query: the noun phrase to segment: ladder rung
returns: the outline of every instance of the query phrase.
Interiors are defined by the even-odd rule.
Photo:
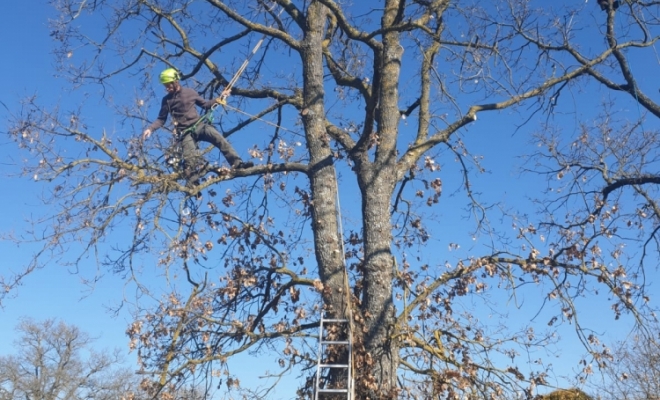
[[[340,323],[347,323],[348,321],[348,319],[322,319],[321,322],[325,322]]]
[[[348,389],[329,389],[319,388],[319,392],[330,393],[347,393],[348,391]]]
[[[348,368],[349,365],[347,364],[320,364],[318,365],[322,368]]]
[[[346,345],[350,344],[350,341],[336,341],[324,340],[326,341],[321,341],[322,346],[323,345],[327,345],[338,344]]]

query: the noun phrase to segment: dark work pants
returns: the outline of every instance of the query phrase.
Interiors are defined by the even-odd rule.
[[[200,123],[193,132],[186,133],[180,138],[180,142],[182,151],[182,157],[187,167],[196,168],[205,164],[203,159],[199,152],[198,145],[200,141],[209,143],[218,148],[231,167],[241,162],[241,158],[228,141],[211,125],[204,123]]]
[[[199,179],[203,177],[204,173],[203,169],[206,163],[199,151],[198,144],[200,141],[209,143],[218,148],[232,168],[236,166],[242,161],[238,154],[227,140],[211,125],[204,123],[200,123],[194,131],[185,133],[178,139],[181,149],[181,154],[187,179],[187,186],[192,186],[197,184]]]

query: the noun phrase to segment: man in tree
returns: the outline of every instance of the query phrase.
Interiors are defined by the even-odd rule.
[[[205,100],[193,89],[181,86],[179,72],[172,68],[168,68],[160,74],[160,80],[168,94],[163,97],[160,110],[157,119],[143,131],[142,139],[147,139],[157,129],[164,125],[168,115],[171,115],[175,126],[176,139],[181,147],[181,154],[188,180],[188,184],[194,183],[197,179],[201,178],[199,170],[205,163],[198,151],[198,141],[211,143],[220,150],[233,169],[253,167],[253,162],[244,162],[232,146],[212,125],[207,123],[198,113],[195,106],[199,106],[208,110],[216,104],[222,104],[229,94],[226,90],[220,97],[210,100]]]

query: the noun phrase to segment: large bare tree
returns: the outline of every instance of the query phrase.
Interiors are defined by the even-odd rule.
[[[151,394],[165,393],[196,376],[221,376],[228,388],[242,388],[229,365],[232,356],[246,351],[265,352],[280,364],[282,373],[292,367],[302,374],[299,397],[309,397],[314,389],[314,339],[321,315],[351,319],[357,398],[499,398],[519,392],[532,397],[535,386],[548,384],[547,365],[520,357],[553,342],[555,321],[570,322],[592,358],[584,361],[581,378],[608,356],[595,335],[580,323],[576,299],[606,291],[616,319],[624,312],[642,323],[650,308],[642,274],[647,253],[657,254],[655,196],[645,188],[659,179],[645,172],[655,161],[654,134],[633,123],[627,129],[643,138],[614,144],[611,135],[591,140],[594,124],[585,123],[582,135],[555,135],[555,115],[594,100],[580,92],[598,87],[629,95],[620,99],[658,116],[658,108],[631,70],[629,49],[652,52],[657,36],[658,5],[639,1],[553,4],[522,1],[385,0],[376,2],[302,1],[52,0],[60,15],[51,25],[59,66],[77,88],[98,87],[130,133],[107,133],[81,110],[49,110],[28,98],[9,130],[19,147],[29,152],[24,174],[50,184],[51,196],[44,200],[56,210],[31,233],[46,246],[23,271],[2,277],[8,293],[27,274],[50,260],[82,266],[85,255],[98,254],[101,266],[124,275],[140,293],[132,304],[136,320],[128,330]],[[259,163],[253,168],[235,171],[211,162],[198,188],[186,188],[180,172],[163,161],[169,141],[141,143],[138,135],[155,112],[154,76],[167,66],[180,69],[184,82],[209,98],[218,95],[261,37],[265,42],[235,85],[225,114],[218,112],[223,133],[234,142],[251,132],[249,154]],[[533,142],[545,144],[526,166],[530,171],[549,175],[548,190],[533,203],[521,198],[510,206],[491,199],[476,186],[485,169],[478,154],[471,152],[469,132],[476,120],[507,110],[512,131],[541,116],[548,124]],[[545,332],[526,325],[514,326],[494,306],[487,320],[471,302],[490,302],[493,296],[512,298],[526,289],[535,294],[552,326]],[[447,214],[466,213],[466,229],[450,228],[434,217],[438,208]],[[643,254],[623,252],[623,245],[637,246],[630,224],[647,228]],[[606,114],[588,116],[602,131],[623,128]],[[446,185],[468,208],[447,209],[441,196]],[[167,279],[166,291],[146,273],[152,262]],[[464,252],[441,252],[434,238],[443,231],[451,249],[471,248]],[[630,188],[639,204],[633,209],[619,201]],[[119,95],[127,81],[141,92],[133,98]],[[339,373],[326,375],[323,385],[338,385],[342,378]],[[324,356],[332,362],[347,356],[336,348]],[[513,207],[538,210],[525,216],[511,211]],[[355,206],[344,205],[345,219],[338,198],[351,198]],[[522,129],[510,140],[527,141]],[[202,189],[203,202],[190,197]],[[513,236],[501,226],[516,227]]]

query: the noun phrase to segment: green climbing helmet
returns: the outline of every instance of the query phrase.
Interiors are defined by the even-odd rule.
[[[178,81],[180,78],[178,71],[173,68],[168,68],[161,72],[160,77],[160,81],[162,84],[166,84]]]

